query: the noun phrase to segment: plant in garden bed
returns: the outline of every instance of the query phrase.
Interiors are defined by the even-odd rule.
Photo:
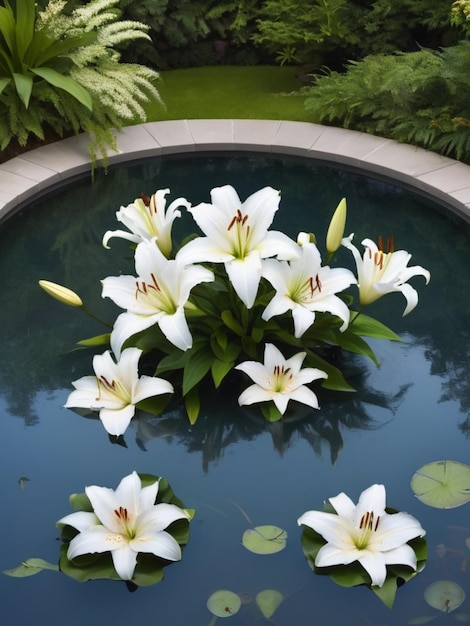
[[[125,405],[126,419],[143,398],[148,409],[152,386],[139,378],[134,370],[127,376],[114,376],[113,371],[125,373],[126,367],[119,362],[131,347],[140,350],[146,366],[157,377],[167,379],[169,385],[159,392],[166,394],[172,386],[184,403],[190,422],[194,423],[199,415],[202,387],[220,388],[230,373],[242,370],[256,383],[240,394],[239,403],[261,408],[265,418],[272,422],[282,418],[291,399],[318,409],[317,397],[307,385],[318,378],[328,390],[354,391],[329,357],[331,350],[342,349],[378,361],[364,337],[400,340],[397,335],[378,321],[364,314],[364,306],[387,293],[399,290],[407,300],[406,315],[417,305],[417,292],[406,281],[417,274],[429,280],[429,272],[420,266],[408,267],[411,255],[404,251],[384,250],[367,239],[362,242],[366,249],[363,261],[351,243],[352,237],[343,238],[347,204],[343,198],[335,212],[326,237],[327,254],[330,261],[341,244],[351,249],[356,257],[358,279],[349,269],[324,266],[313,235],[300,233],[296,242],[283,233],[269,230],[280,202],[280,193],[270,187],[259,190],[242,202],[233,187],[228,185],[211,190],[212,204],[202,203],[193,207],[181,197],[166,208],[165,196],[169,190],[160,190],[150,198],[144,196],[117,212],[117,219],[131,231],[108,231],[102,240],[106,246],[114,235],[135,243],[135,274],[104,278],[102,296],[110,298],[125,311],[119,315],[109,335],[102,335],[81,343],[88,346],[109,343],[117,361],[109,364],[109,373],[95,370],[95,375],[73,382],[76,389],[87,388],[88,399],[74,391],[66,406],[106,412],[105,428],[112,434],[112,408],[109,403],[114,397],[119,412]],[[187,208],[204,235],[194,235],[180,242],[170,241],[171,227],[175,218],[182,217],[180,208]],[[347,289],[359,289],[359,309],[355,308],[355,297]],[[58,288],[61,301],[66,301],[67,290]],[[76,306],[81,299],[74,295],[69,303]],[[133,390],[137,384],[146,392]]]
[[[25,146],[31,134],[43,140],[51,128],[58,137],[84,131],[91,137],[89,147],[93,161],[100,155],[106,158],[108,148],[116,149],[116,141],[113,129],[120,129],[126,124],[145,121],[146,115],[143,104],[160,98],[155,85],[158,73],[142,65],[121,63],[118,46],[135,39],[148,38],[146,26],[137,22],[119,21],[118,0],[95,0],[77,7],[69,13],[65,12],[67,0],[51,0],[41,12],[33,0],[18,0],[11,4],[7,0],[0,10],[0,147],[3,151],[14,139],[21,146]]]

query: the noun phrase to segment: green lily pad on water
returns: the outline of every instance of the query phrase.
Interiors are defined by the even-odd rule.
[[[446,580],[440,580],[433,583],[426,588],[424,594],[425,601],[432,607],[445,613],[449,613],[460,607],[463,603],[465,599],[465,593],[461,586],[452,581]]]
[[[210,595],[207,604],[207,608],[215,616],[224,618],[232,616],[238,612],[241,606],[241,599],[237,594],[229,590],[219,590]]]
[[[242,537],[242,544],[250,551],[256,554],[260,554],[264,555],[277,553],[285,548],[287,540],[287,532],[279,527],[271,525],[264,525],[251,528],[246,530]]]
[[[256,597],[256,603],[261,612],[266,619],[270,619],[274,614],[281,603],[285,597],[278,591],[273,589],[267,589],[258,593]]]
[[[447,460],[443,460],[427,464],[421,467],[413,476],[411,480],[411,488],[419,500],[432,507],[446,509],[458,507],[470,501],[470,466],[456,461]]]

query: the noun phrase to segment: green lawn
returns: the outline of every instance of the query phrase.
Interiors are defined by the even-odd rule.
[[[218,66],[175,70],[163,72],[157,86],[166,108],[156,103],[147,108],[149,121],[185,119],[232,118],[271,119],[282,119],[300,121],[309,121],[308,115],[304,108],[304,97],[298,92],[302,85],[296,77],[299,68],[266,66],[259,67]]]

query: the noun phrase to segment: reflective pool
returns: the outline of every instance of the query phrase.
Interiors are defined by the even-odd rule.
[[[242,608],[229,624],[254,624],[347,626],[351,624],[402,625],[426,616],[441,624],[441,615],[425,603],[423,590],[435,580],[451,580],[469,590],[470,575],[467,570],[470,504],[451,510],[432,509],[414,498],[409,479],[421,465],[444,458],[470,463],[469,293],[470,227],[429,200],[392,185],[354,173],[292,158],[230,154],[156,159],[98,173],[94,185],[85,177],[29,205],[0,228],[1,270],[0,330],[3,352],[0,368],[0,401],[2,409],[0,448],[2,511],[0,530],[3,541],[0,563],[4,571],[33,556],[57,563],[60,543],[55,522],[70,511],[68,496],[90,484],[115,488],[123,476],[134,470],[166,477],[185,505],[197,511],[182,561],[166,568],[164,582],[129,593],[124,583],[108,581],[79,582],[50,570],[22,579],[1,576],[0,596],[2,611],[11,626],[33,623],[74,626],[123,623],[206,626],[215,623],[205,604],[214,590],[227,588],[243,596]],[[83,418],[63,407],[73,380],[91,373],[91,352],[74,350],[76,341],[104,331],[101,326],[75,309],[65,307],[47,297],[36,284],[40,278],[58,282],[78,292],[91,310],[112,321],[118,309],[100,297],[99,280],[133,265],[127,243],[113,240],[111,250],[101,248],[102,233],[116,228],[115,211],[139,196],[169,186],[172,198],[184,196],[194,204],[208,200],[211,187],[233,184],[242,199],[267,184],[281,190],[281,203],[274,226],[294,238],[301,229],[323,237],[330,215],[343,196],[348,200],[347,232],[355,232],[355,241],[393,235],[396,248],[412,252],[411,265],[422,265],[432,273],[428,287],[420,277],[412,281],[419,293],[419,306],[403,319],[404,298],[394,293],[370,306],[370,313],[402,335],[403,343],[373,342],[381,367],[355,357],[344,360],[348,378],[358,391],[354,394],[318,393],[321,409],[291,423],[266,424],[237,406],[235,389],[204,398],[203,414],[192,428],[180,406],[173,404],[163,416],[137,418],[125,434],[125,445],[111,444],[99,421]],[[363,489],[378,481],[387,487],[387,504],[416,516],[427,532],[429,554],[426,569],[398,590],[394,608],[389,611],[368,588],[340,588],[327,577],[312,573],[302,553],[297,517],[308,509],[321,509],[324,500],[344,490],[355,501]],[[242,546],[241,536],[250,525],[274,524],[288,531],[286,550],[266,557],[250,553]],[[264,589],[278,589],[285,598],[270,621],[262,616],[254,599]],[[470,620],[469,599],[447,619]],[[339,263],[351,266],[350,253],[342,251]]]

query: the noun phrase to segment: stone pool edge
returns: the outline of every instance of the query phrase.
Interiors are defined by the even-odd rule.
[[[470,166],[426,150],[391,140],[355,131],[303,122],[261,120],[218,119],[214,120],[185,120],[153,122],[127,127],[117,135],[119,152],[109,154],[109,165],[163,155],[215,151],[245,151],[297,156],[350,167],[382,176],[428,195],[470,222]],[[45,193],[49,189],[91,169],[87,138],[84,134],[40,147],[0,164],[0,221],[4,219],[36,195]]]

